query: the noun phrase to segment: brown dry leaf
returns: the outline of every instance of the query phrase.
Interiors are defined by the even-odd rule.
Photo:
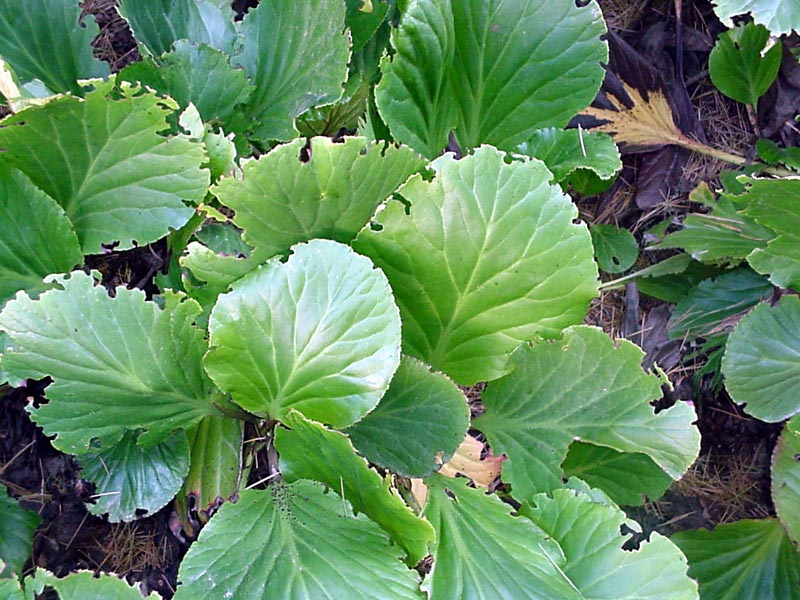
[[[483,443],[468,434],[462,443],[448,462],[443,465],[439,471],[440,474],[450,477],[454,477],[458,474],[468,476],[478,487],[488,487],[500,474],[502,461],[506,460],[504,456],[495,457],[491,453],[482,460],[481,455],[484,449]]]

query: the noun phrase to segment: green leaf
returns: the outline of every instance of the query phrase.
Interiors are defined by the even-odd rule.
[[[247,101],[253,88],[242,70],[232,67],[228,55],[205,44],[197,44],[179,39],[173,49],[160,57],[157,62],[152,59],[133,63],[122,70],[119,76],[120,80],[142,83],[174,99],[183,109],[191,103],[195,105],[204,122],[215,120],[224,121],[236,110],[237,106]]]
[[[599,224],[589,227],[599,268],[607,273],[619,273],[628,270],[635,262],[639,254],[638,243],[629,230],[612,225]]]
[[[424,166],[424,160],[407,148],[367,142],[364,138],[345,138],[344,143],[334,143],[329,138],[317,137],[311,139],[308,160],[302,162],[301,153],[307,142],[301,139],[277,147],[259,159],[243,164],[243,178],[223,178],[212,190],[221,203],[235,210],[234,222],[245,231],[244,240],[268,256],[287,253],[291,245],[319,237],[349,243],[368,222],[383,201],[414,173]]]
[[[738,269],[702,281],[690,291],[677,305],[669,322],[667,331],[670,338],[675,339],[702,337],[709,337],[715,334],[725,334],[730,327],[731,320],[744,313],[771,295],[774,289],[765,278],[748,269]]]
[[[800,31],[800,7],[795,0],[713,0],[714,9],[718,17],[729,27],[733,27],[732,17],[749,13],[755,22],[766,26],[773,35],[777,36],[790,33],[794,30]]]
[[[391,40],[396,53],[381,62],[383,77],[376,91],[376,99],[380,112],[396,139],[411,146],[429,158],[434,158],[446,146],[448,133],[455,128],[457,141],[465,149],[490,144],[510,150],[530,137],[536,129],[563,126],[593,99],[604,77],[600,62],[607,62],[607,45],[599,38],[607,31],[600,10],[594,0],[581,7],[568,0],[543,3],[524,0],[505,2],[498,0],[413,0],[406,8]]]
[[[205,349],[204,333],[192,324],[200,308],[192,301],[171,300],[165,310],[146,300],[143,292],[119,287],[113,299],[85,273],[78,271],[56,280],[61,289],[51,289],[34,301],[23,293],[8,303],[0,314],[0,328],[6,332],[16,348],[5,352],[2,365],[13,377],[38,379],[49,375],[54,381],[47,389],[48,403],[30,410],[32,417],[48,436],[57,435],[52,444],[64,452],[80,454],[90,450],[105,449],[118,442],[127,430],[148,429],[139,442],[149,446],[163,440],[175,429],[190,427],[206,415],[217,413],[212,403],[215,389],[202,370],[201,357]]]
[[[83,477],[95,484],[96,503],[88,506],[91,513],[97,515],[107,514],[110,522],[132,521],[146,514],[154,514],[171,500],[180,488],[189,469],[189,446],[184,431],[175,431],[161,442],[149,447],[139,446],[137,442],[138,434],[128,431],[117,444],[98,454],[89,454],[80,458],[83,469]]]
[[[777,514],[792,540],[797,544],[800,540],[800,419],[796,417],[787,423],[778,441],[773,454],[771,475],[772,481],[771,493]]]
[[[6,148],[5,157],[62,206],[75,229],[85,254],[102,253],[103,245],[119,242],[118,250],[152,242],[185,224],[195,212],[184,201],[196,203],[204,197],[209,181],[209,173],[199,167],[205,159],[203,146],[182,136],[165,138],[157,133],[167,128],[167,117],[175,108],[175,104],[123,84],[118,100],[105,85],[81,99],[68,96],[57,98],[40,107],[32,107],[5,119],[0,127],[0,146]]]
[[[434,533],[429,523],[416,516],[391,487],[390,480],[382,477],[370,468],[364,459],[356,455],[355,450],[347,436],[339,432],[328,430],[320,424],[306,419],[294,410],[285,418],[285,423],[291,430],[277,428],[275,434],[275,446],[280,455],[280,468],[283,478],[289,482],[305,479],[312,479],[323,483],[336,494],[343,494],[356,512],[364,514],[377,523],[391,536],[392,540],[406,551],[408,564],[413,566],[428,554],[428,544],[434,541]]]
[[[582,598],[579,592],[573,588],[562,574],[563,557],[544,532],[527,519],[511,516],[512,508],[493,495],[486,495],[483,491],[467,487],[465,479],[448,479],[437,474],[425,481],[430,487],[425,515],[435,527],[437,538],[433,553],[434,559],[433,568],[422,584],[432,600],[475,598],[506,598],[540,600],[577,600]]]
[[[297,135],[293,120],[310,108],[334,102],[341,95],[342,86],[346,79],[349,56],[349,36],[345,28],[345,3],[341,0],[272,0],[260,4],[246,14],[239,28],[243,43],[241,54],[234,56],[234,62],[242,66],[256,87],[248,104],[248,115],[256,122],[253,135],[261,140],[289,140]]]
[[[517,146],[515,151],[541,160],[553,174],[554,181],[560,183],[577,171],[590,171],[603,180],[608,180],[614,177],[622,168],[619,151],[610,136],[605,134],[587,132],[581,129],[566,129],[549,128],[535,131],[530,138]]]
[[[748,188],[742,200],[747,203],[745,214],[755,220],[759,225],[770,228],[778,235],[769,242],[766,247],[753,250],[747,258],[753,269],[760,273],[769,275],[770,281],[778,287],[789,288],[800,288],[800,178],[785,178],[770,180],[750,179],[746,181]]]
[[[309,417],[341,428],[357,421],[373,408],[387,389],[400,360],[400,319],[386,278],[369,260],[356,254],[347,246],[328,240],[313,240],[293,247],[293,253],[285,264],[274,260],[235,283],[231,292],[220,296],[210,318],[210,349],[205,358],[206,369],[216,383],[244,408],[281,421],[292,407]]]
[[[0,596],[6,600],[26,600],[25,595],[19,583],[16,579],[0,579]],[[0,572],[2,572],[4,565],[0,559]]]
[[[21,576],[26,562],[32,555],[33,535],[41,520],[37,513],[21,507],[17,501],[9,497],[5,486],[0,483],[0,577],[8,577],[12,575]]]
[[[68,271],[83,261],[77,237],[61,207],[51,198],[34,186],[26,176],[18,171],[0,168],[0,307],[19,290],[34,292],[44,289],[43,278],[48,274]]]
[[[769,43],[770,33],[765,26],[747,23],[724,32],[718,38],[708,58],[709,75],[715,87],[727,96],[739,102],[755,106],[760,98],[768,89],[776,79],[781,62],[782,52],[780,43]]]
[[[537,336],[555,336],[563,327],[582,321],[590,299],[597,294],[597,273],[586,225],[572,223],[577,217],[577,209],[558,187],[549,183],[551,175],[540,161],[505,162],[505,155],[488,146],[459,161],[447,154],[431,164],[436,174],[429,180],[417,174],[398,191],[402,199],[392,201],[375,217],[381,230],[364,229],[353,244],[357,251],[372,257],[390,279],[403,319],[403,351],[426,362],[463,385],[494,379],[507,372],[507,357],[519,343]]]
[[[358,598],[382,600],[421,599],[416,574],[402,566],[399,549],[390,545],[384,532],[364,515],[354,516],[343,510],[343,501],[337,494],[325,492],[321,485],[306,480],[290,485],[272,486],[269,491],[244,491],[236,504],[226,503],[202,531],[182,562],[178,576],[180,583],[174,600],[218,600],[222,598],[246,598],[250,600],[265,600],[337,598]]]
[[[469,409],[463,393],[444,375],[431,371],[423,362],[404,356],[387,392],[376,408],[347,431],[356,448],[372,462],[406,477],[424,477],[432,473],[438,466],[449,459],[464,439],[469,425]]]
[[[346,0],[346,23],[352,34],[352,49],[354,53],[359,52],[376,32],[385,19],[390,8],[390,0]]]
[[[57,591],[60,600],[129,600],[142,600],[143,594],[139,585],[131,586],[124,580],[112,574],[102,573],[98,575],[89,571],[83,571],[73,572],[64,577],[57,577],[46,571],[37,571],[33,580],[26,580],[26,593],[28,587],[35,587],[40,593],[45,586],[50,587]],[[160,600],[160,596],[154,592],[145,597],[150,600]]]
[[[613,340],[599,329],[585,326],[568,328],[560,341],[538,343],[532,347],[521,346],[513,357],[515,368],[509,375],[487,387],[483,395],[486,413],[474,421],[474,427],[486,433],[494,453],[506,453],[508,459],[503,466],[504,480],[511,484],[515,494],[520,500],[530,499],[535,492],[546,492],[561,487],[561,466],[571,441],[583,441],[611,448],[621,452],[646,454],[673,479],[678,479],[694,461],[699,451],[700,434],[692,424],[696,414],[688,404],[680,402],[671,408],[655,414],[650,402],[661,397],[662,378],[642,371],[641,364],[644,354],[637,346],[625,340]]]
[[[54,92],[71,92],[82,97],[83,91],[77,80],[108,76],[108,65],[94,58],[92,41],[100,33],[93,16],[87,15],[79,22],[82,7],[72,0],[38,0],[34,2],[21,2],[17,0],[0,0],[0,53],[23,83],[38,79]]]
[[[800,297],[786,295],[774,308],[763,302],[740,320],[729,337],[722,365],[726,388],[734,402],[746,404],[745,411],[756,418],[770,422],[779,422],[789,418],[800,412],[800,401],[797,395],[797,387],[800,382]]]
[[[742,520],[731,524],[719,525],[711,531],[701,529],[676,533],[670,538],[685,554],[689,562],[689,575],[698,581],[701,600],[722,600],[769,599],[800,600],[800,557],[777,518],[756,520]]]
[[[181,40],[199,44],[206,44],[228,54],[232,53],[236,35],[232,10],[222,10],[218,3],[211,0],[150,0],[143,2],[136,0],[121,0],[118,11],[128,22],[138,42],[142,45],[154,56],[159,56],[170,50],[174,42]]]
[[[562,466],[565,475],[578,477],[592,486],[600,488],[617,504],[629,506],[640,506],[649,499],[654,500],[661,497],[673,481],[650,457],[644,454],[619,452],[611,448],[582,442],[572,442]]]
[[[563,550],[566,560],[562,568],[565,576],[585,600],[694,600],[698,599],[697,584],[686,575],[687,568],[686,559],[669,539],[655,532],[634,551],[623,550],[622,545],[625,540],[620,532],[623,525],[634,531],[641,530],[636,522],[628,519],[622,511],[616,507],[595,502],[589,495],[571,490],[554,490],[551,498],[542,493],[534,497],[531,505],[523,505],[519,513],[529,518],[557,542]]]

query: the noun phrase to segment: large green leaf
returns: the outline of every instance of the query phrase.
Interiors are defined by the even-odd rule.
[[[17,501],[9,497],[5,486],[0,483],[0,579],[12,575],[21,576],[26,561],[31,557],[34,533],[41,520],[36,512],[22,508]]]
[[[202,370],[201,357],[205,349],[204,333],[192,324],[200,309],[195,302],[171,298],[165,310],[146,300],[143,292],[119,287],[113,299],[85,273],[76,270],[69,277],[56,279],[60,289],[49,290],[34,301],[23,293],[8,303],[0,314],[0,328],[6,332],[17,349],[4,353],[3,366],[13,377],[38,379],[49,375],[54,381],[47,389],[48,403],[30,410],[33,418],[47,435],[57,435],[51,443],[62,451],[79,454],[91,449],[105,449],[118,442],[127,430],[147,429],[139,443],[153,444],[165,439],[174,429],[190,427],[204,416],[217,412],[212,403],[215,389]]]
[[[248,105],[248,115],[255,121],[253,135],[262,140],[289,140],[296,136],[294,119],[310,108],[333,102],[340,96],[346,78],[349,55],[349,36],[345,28],[345,3],[341,0],[272,0],[263,2],[246,14],[240,26],[243,43],[242,52],[234,57],[234,61],[243,67],[256,87]]]
[[[662,379],[653,374],[645,373],[640,366],[645,353],[627,340],[613,340],[599,329],[583,326],[568,328],[560,341],[538,343],[532,347],[521,347],[513,357],[515,369],[504,378],[488,386],[483,395],[486,413],[474,421],[474,426],[485,433],[494,452],[507,454],[508,459],[503,466],[503,479],[511,484],[516,497],[521,500],[530,499],[534,493],[548,491],[561,487],[561,465],[571,442],[579,440],[609,447],[621,452],[646,454],[673,479],[678,479],[690,466],[699,452],[700,435],[693,425],[696,413],[688,404],[680,403],[656,414],[650,402],[660,398]]]
[[[244,491],[236,504],[226,503],[204,529],[181,563],[178,576],[180,583],[174,600],[218,600],[222,598],[239,598],[251,600],[265,600],[337,598],[358,598],[384,600],[421,599],[416,574],[402,566],[399,548],[390,546],[385,533],[364,515],[353,516],[349,512],[347,503],[335,493],[326,493],[321,485],[306,480],[290,485],[273,486],[269,491]]]
[[[772,483],[771,492],[776,511],[781,521],[788,533],[795,543],[800,543],[800,418],[796,417],[787,423],[777,443],[772,459]]]
[[[79,25],[81,7],[73,0],[38,0],[34,2],[21,2],[17,0],[0,0],[0,54],[13,69],[23,84],[37,78],[53,92],[71,92],[80,96],[84,92],[76,80],[107,76],[109,72],[108,65],[94,58],[92,41],[100,32],[92,16],[86,15]]]
[[[763,302],[743,318],[730,334],[722,364],[726,388],[735,402],[746,403],[745,412],[763,421],[778,422],[787,419],[800,412],[800,400],[796,394],[800,381],[800,297],[786,295],[774,308]]]
[[[232,12],[229,7],[224,11],[218,3],[211,0],[149,0],[145,3],[138,0],[121,0],[118,11],[129,23],[136,38],[151,54],[158,56],[170,50],[173,43],[179,40],[187,40],[194,43],[204,43],[227,53],[232,52],[236,36]]]
[[[580,593],[583,600],[694,600],[698,598],[697,583],[688,577],[686,559],[670,540],[655,532],[634,551],[622,550],[624,539],[620,532],[623,525],[633,531],[640,531],[638,524],[626,518],[625,514],[617,507],[596,503],[589,495],[571,490],[553,490],[552,498],[542,493],[534,497],[531,505],[522,507],[520,513],[533,521],[559,544],[564,553],[566,560],[562,568],[564,575]]]
[[[217,384],[247,410],[281,420],[292,407],[310,418],[342,428],[360,419],[376,405],[387,388],[400,360],[400,319],[386,278],[369,260],[356,254],[347,246],[328,240],[313,240],[293,247],[293,253],[285,264],[274,260],[235,283],[231,292],[220,296],[210,318],[210,349],[205,359],[206,369]]]
[[[431,371],[427,365],[415,359],[404,356],[387,392],[376,408],[347,431],[356,448],[372,462],[406,477],[423,477],[429,475],[436,467],[449,459],[464,439],[469,425],[469,409],[463,393],[446,376]]]
[[[319,237],[349,243],[368,222],[379,205],[414,173],[422,168],[426,162],[408,148],[372,143],[363,138],[346,138],[344,143],[334,143],[328,138],[316,137],[311,140],[307,161],[303,161],[301,154],[307,142],[301,139],[277,147],[258,160],[244,163],[242,179],[230,177],[222,180],[211,190],[222,203],[235,211],[234,223],[245,230],[244,240],[268,256],[287,253],[291,245]]]
[[[35,574],[34,579],[25,579],[26,589],[26,594],[31,593],[41,594],[46,586],[56,590],[59,600],[142,600],[143,594],[139,585],[131,586],[124,580],[112,574],[104,573],[95,574],[89,571],[83,571],[73,572],[64,577],[58,577],[46,571],[39,570]],[[145,600],[160,600],[160,596],[156,592],[149,593]]]
[[[83,469],[83,477],[95,484],[96,503],[88,506],[91,513],[99,516],[107,513],[110,522],[131,521],[145,514],[154,514],[171,500],[180,488],[189,468],[189,448],[186,435],[183,431],[176,431],[160,443],[147,447],[140,446],[137,442],[138,434],[128,431],[117,444],[97,454],[89,454],[80,458]]]
[[[773,180],[751,179],[747,181],[748,187],[743,199],[747,204],[745,214],[761,225],[773,229],[778,236],[768,242],[766,248],[756,248],[747,258],[749,263],[758,273],[767,274],[775,286],[787,288],[792,287],[800,289],[800,178],[786,178]]]
[[[701,529],[676,533],[670,538],[685,554],[689,562],[689,575],[698,581],[701,600],[760,600],[765,599],[800,600],[800,557],[777,518],[757,520],[742,520],[731,524],[719,525],[712,531]]]
[[[21,172],[0,167],[0,307],[19,290],[34,292],[44,288],[42,280],[48,274],[68,271],[83,261],[77,237],[63,211],[55,201],[33,185]]]
[[[395,138],[433,159],[446,146],[448,133],[453,129],[462,148],[473,148],[485,143],[510,149],[529,138],[536,129],[564,126],[574,115],[592,101],[603,79],[602,63],[607,61],[607,45],[599,38],[607,31],[599,7],[593,0],[581,6],[570,0],[558,0],[549,2],[485,0],[412,0],[404,11],[399,25],[391,37],[395,53],[382,62],[383,77],[375,93],[380,112]]]
[[[541,600],[578,600],[582,598],[579,591],[572,587],[562,573],[564,557],[544,532],[527,519],[511,516],[512,508],[497,497],[469,487],[466,479],[447,479],[439,474],[425,480],[430,488],[425,514],[435,528],[437,537],[433,552],[434,560],[433,567],[422,585],[432,600],[499,598]]]
[[[209,173],[200,167],[205,158],[203,146],[183,136],[165,138],[158,133],[167,128],[167,118],[176,107],[174,103],[123,84],[118,95],[107,86],[98,84],[99,88],[82,99],[67,96],[58,98],[40,107],[31,107],[0,122],[0,145],[6,149],[5,157],[62,206],[77,232],[84,253],[101,253],[103,244],[119,242],[118,249],[126,249],[154,241],[185,224],[195,212],[183,201],[197,202],[204,197],[209,181]]]
[[[718,17],[729,27],[733,26],[733,16],[749,13],[755,22],[765,25],[773,35],[789,34],[793,30],[800,31],[800,7],[795,0],[713,0],[714,9]]]
[[[447,154],[431,164],[437,174],[433,178],[413,177],[398,191],[402,199],[389,202],[376,218],[380,228],[364,229],[354,244],[356,250],[373,258],[389,277],[403,318],[403,351],[434,366],[462,385],[494,379],[506,373],[508,355],[519,343],[539,335],[555,336],[562,328],[582,321],[590,299],[597,294],[597,274],[590,237],[584,224],[575,224],[577,209],[558,187],[549,183],[551,175],[539,160],[506,163],[504,154],[487,145],[460,161]]]
[[[362,513],[380,525],[407,554],[407,561],[412,567],[428,553],[428,544],[434,540],[434,533],[429,523],[416,516],[390,486],[390,480],[383,478],[370,468],[365,460],[357,455],[347,436],[339,432],[329,430],[320,424],[305,419],[294,410],[286,417],[285,422],[292,430],[278,428],[275,434],[275,446],[280,454],[280,471],[285,480],[291,482],[301,479],[312,479],[323,483],[336,494],[343,494],[356,512]]]
[[[760,98],[768,89],[776,78],[781,64],[782,48],[780,43],[769,45],[770,32],[763,26],[747,23],[721,33],[708,58],[709,74],[713,83],[723,94],[739,102],[755,106]]]

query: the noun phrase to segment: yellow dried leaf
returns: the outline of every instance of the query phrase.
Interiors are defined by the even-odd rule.
[[[502,456],[496,457],[491,454],[482,459],[481,455],[485,447],[480,441],[468,434],[462,443],[448,462],[443,465],[439,471],[440,474],[450,477],[454,477],[458,474],[468,476],[478,487],[487,487],[499,476],[502,462],[506,459]]]

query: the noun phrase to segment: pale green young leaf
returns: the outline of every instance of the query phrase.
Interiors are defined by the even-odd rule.
[[[593,0],[582,7],[570,0],[545,2],[484,0],[412,0],[404,12],[391,41],[396,53],[382,62],[383,78],[375,93],[380,112],[396,139],[413,147],[429,158],[434,158],[448,143],[447,135],[454,128],[458,142],[464,150],[489,143],[510,150],[530,137],[537,129],[563,126],[593,99],[604,77],[601,62],[607,62],[607,45],[599,38],[607,31],[598,5]]]
[[[379,227],[362,230],[354,244],[357,251],[372,257],[390,279],[403,319],[403,351],[432,365],[463,385],[494,379],[508,372],[507,357],[520,342],[541,336],[555,336],[564,327],[582,321],[590,299],[597,294],[597,272],[587,227],[574,223],[578,210],[556,185],[549,184],[551,173],[537,160],[505,162],[505,155],[486,145],[461,161],[448,154],[433,162],[434,178],[412,177],[398,192],[402,200],[392,200],[376,217]]]
[[[772,481],[771,492],[777,515],[789,535],[795,543],[800,543],[800,458],[800,418],[795,417],[786,424],[779,438],[773,454],[771,477]]]
[[[27,600],[23,591],[20,586],[20,583],[15,579],[10,579],[0,578],[0,596],[6,600]],[[2,560],[0,560],[0,573],[4,567]]]
[[[59,600],[143,600],[160,600],[161,596],[153,591],[145,598],[139,585],[131,586],[124,580],[112,574],[102,573],[98,575],[90,571],[79,571],[70,573],[64,577],[58,577],[46,571],[38,570],[32,580],[26,580],[26,594],[29,586],[34,588],[41,592],[45,586],[53,588],[58,594]]]
[[[358,450],[372,462],[406,477],[424,477],[432,473],[436,467],[449,459],[464,439],[469,425],[469,410],[466,399],[461,391],[450,379],[440,373],[432,372],[426,364],[410,357],[404,356],[388,390],[376,408],[363,419],[346,431]]]
[[[640,530],[637,523],[626,518],[625,514],[617,507],[595,502],[589,495],[571,490],[553,490],[552,496],[537,494],[530,505],[523,505],[519,513],[529,518],[557,542],[563,551],[566,559],[562,568],[565,575],[576,589],[580,590],[582,600],[698,600],[697,583],[687,576],[687,561],[678,548],[667,538],[655,532],[634,551],[622,550],[625,539],[620,532],[623,525],[634,531]]]
[[[6,577],[22,575],[26,561],[31,557],[34,533],[41,520],[36,512],[21,507],[16,499],[9,497],[5,485],[0,484],[0,581]]]
[[[231,291],[220,296],[210,316],[210,349],[204,360],[207,371],[215,382],[245,409],[281,421],[292,407],[310,418],[341,428],[356,422],[376,405],[387,388],[400,360],[400,318],[386,278],[367,258],[357,255],[347,246],[328,240],[314,240],[295,246],[287,262],[271,261],[235,283]]]
[[[584,600],[579,591],[573,587],[563,574],[564,556],[543,530],[527,519],[511,516],[512,508],[493,495],[487,495],[484,491],[467,487],[467,479],[448,479],[438,474],[425,480],[430,489],[424,513],[436,531],[436,542],[432,552],[434,559],[433,567],[422,584],[432,600],[456,600],[472,598],[522,598],[534,600]]]
[[[242,39],[242,52],[232,58],[235,64],[241,65],[256,87],[248,103],[247,113],[254,123],[253,136],[261,140],[289,140],[297,135],[293,120],[310,108],[330,103],[338,99],[347,76],[347,66],[349,58],[349,35],[345,28],[345,4],[343,0],[271,0],[260,4],[246,14],[239,28]]]
[[[22,2],[18,0],[0,0],[0,54],[16,73],[22,83],[39,80],[54,93],[69,92],[80,96],[84,93],[77,80],[108,76],[109,66],[93,57],[92,41],[100,33],[92,15],[86,15],[79,24],[81,8],[74,0],[38,0],[34,2]]]
[[[83,261],[78,239],[61,207],[51,198],[31,183],[29,179],[21,172],[0,167],[0,307],[19,290],[34,292],[44,289],[43,278],[49,274],[69,271]]]
[[[745,104],[756,105],[759,99],[769,88],[776,79],[781,62],[782,52],[780,43],[769,44],[770,32],[763,26],[750,22],[733,28],[720,34],[708,58],[709,75],[715,87],[728,97]]]
[[[369,467],[366,461],[356,453],[348,437],[337,431],[328,430],[321,424],[306,420],[300,413],[293,411],[283,420],[290,429],[278,428],[275,433],[275,446],[280,455],[280,471],[285,481],[292,482],[301,479],[311,479],[323,483],[336,495],[343,495],[357,513],[362,513],[380,525],[407,554],[407,563],[412,566],[426,556],[429,544],[434,540],[434,533],[429,523],[415,515],[391,486],[389,478],[385,479]]]
[[[752,17],[755,23],[765,25],[774,36],[792,33],[792,30],[800,31],[800,5],[794,0],[712,0],[716,14],[728,27],[733,27],[733,17],[748,14]]]
[[[726,389],[734,401],[745,404],[744,411],[759,419],[770,422],[779,422],[789,418],[800,412],[800,400],[796,394],[800,381],[800,297],[786,295],[773,307],[766,303],[760,304],[740,321],[729,336],[722,365]]]
[[[73,225],[85,254],[100,253],[103,245],[118,243],[119,250],[152,242],[185,224],[195,212],[186,203],[196,203],[204,197],[209,183],[209,171],[199,168],[205,159],[203,145],[182,136],[166,138],[158,133],[168,128],[167,118],[176,107],[172,102],[123,84],[119,98],[104,84],[83,99],[66,96],[55,99],[41,107],[32,107],[5,119],[0,127],[0,146],[6,149],[4,157],[61,205]]]
[[[200,358],[205,349],[204,333],[192,324],[200,309],[193,301],[171,301],[165,310],[146,300],[143,292],[119,287],[113,299],[85,273],[78,271],[56,280],[59,289],[51,289],[34,301],[23,293],[8,303],[0,314],[0,328],[7,333],[14,347],[4,353],[3,366],[13,377],[39,379],[50,375],[54,381],[46,390],[49,403],[30,409],[33,420],[50,436],[55,447],[65,452],[81,454],[91,449],[106,449],[119,441],[127,430],[147,429],[140,442],[151,445],[165,439],[174,429],[190,427],[206,415],[218,412],[213,405],[215,389],[203,371]]]
[[[189,449],[186,434],[179,429],[157,444],[146,447],[138,445],[138,433],[128,431],[117,444],[97,454],[91,453],[80,457],[83,478],[95,484],[95,503],[87,505],[91,513],[97,515],[108,514],[109,522],[132,521],[146,514],[152,515],[163,507],[174,497],[181,486],[189,468]]]
[[[235,504],[225,503],[192,545],[182,562],[178,573],[179,585],[174,600],[218,600],[222,598],[239,598],[251,600],[317,600],[321,598],[356,598],[368,600],[422,600],[417,575],[403,566],[400,549],[391,545],[385,533],[364,515],[353,516],[348,504],[335,493],[327,493],[321,485],[306,480],[292,484],[275,486],[266,491],[245,490]]]
[[[689,562],[689,576],[698,581],[701,600],[720,600],[767,599],[800,600],[800,556],[778,520],[770,518],[758,520],[741,520],[731,524],[718,525],[711,531],[703,529],[678,532],[670,538],[682,550]]]
[[[228,54],[232,53],[237,34],[233,21],[233,13],[228,5],[227,10],[222,8],[219,3],[212,0],[149,0],[145,3],[138,0],[121,0],[118,11],[128,21],[137,41],[147,49],[153,56],[159,56],[170,50],[174,42],[181,40],[199,44],[206,44]]]
[[[474,427],[485,433],[494,452],[507,454],[508,460],[503,463],[503,479],[512,485],[516,498],[528,500],[537,492],[548,492],[561,486],[562,472],[561,465],[571,442],[579,440],[611,448],[621,452],[646,454],[673,479],[678,479],[698,456],[700,435],[692,423],[695,419],[694,409],[682,402],[657,414],[649,403],[661,397],[662,378],[642,371],[641,364],[644,354],[638,347],[626,340],[613,340],[599,329],[585,326],[566,329],[561,340],[520,347],[512,358],[515,368],[510,374],[488,386],[483,395],[486,413],[474,421]]]
[[[234,222],[244,230],[244,240],[268,256],[287,253],[292,245],[315,238],[326,238],[349,244],[368,222],[382,202],[414,173],[421,170],[426,162],[408,148],[366,142],[364,138],[345,137],[344,143],[334,143],[328,138],[316,137],[311,139],[307,162],[300,156],[307,141],[301,139],[279,146],[257,160],[244,163],[242,178],[226,177],[211,189],[221,202],[235,211]]]

